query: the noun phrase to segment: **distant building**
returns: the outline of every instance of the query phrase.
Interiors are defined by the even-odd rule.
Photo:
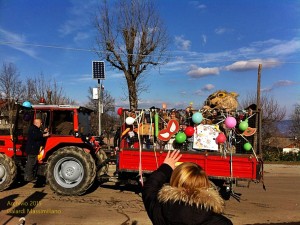
[[[270,149],[278,150],[284,153],[289,153],[291,152],[296,153],[300,152],[300,141],[294,138],[278,137],[271,137],[273,138],[269,138],[267,142],[268,143],[267,147]]]

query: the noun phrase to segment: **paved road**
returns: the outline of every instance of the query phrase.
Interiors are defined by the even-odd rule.
[[[137,189],[130,187],[116,187],[114,183],[108,183],[100,187],[93,187],[90,192],[83,196],[74,197],[60,196],[54,195],[48,186],[35,188],[32,183],[19,187],[15,187],[0,193],[0,224],[16,225],[21,217],[25,215],[26,221],[26,225],[32,224],[39,225],[72,225],[76,224],[89,225],[95,224],[108,225],[152,225],[146,214]],[[232,198],[226,202],[226,208],[225,215],[231,219],[236,225],[249,224],[288,224],[292,225],[300,224],[300,166],[272,165],[265,165],[265,180],[266,192],[261,183],[257,184],[251,183],[249,188],[245,187],[236,187],[235,191],[242,194],[240,203]]]

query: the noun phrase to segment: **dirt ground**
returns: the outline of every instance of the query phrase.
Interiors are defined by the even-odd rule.
[[[92,225],[130,225],[134,224],[141,225],[151,225],[143,206],[140,195],[137,189],[133,187],[117,187],[113,181],[99,187],[95,185],[86,195],[75,197],[59,196],[53,193],[48,186],[42,187],[36,187],[31,183],[18,187],[16,186],[6,191],[0,192],[0,224],[6,225],[16,225],[21,217],[26,217],[26,225],[32,224],[39,225]],[[233,198],[226,202],[226,206],[225,215],[231,219],[235,225],[250,224],[288,224],[292,225],[300,224],[300,165],[290,165],[266,164],[264,169],[265,173],[264,183],[267,190],[263,190],[263,183],[251,183],[249,187],[234,187],[235,192],[242,194],[239,202]],[[110,167],[112,172],[114,167]],[[240,185],[248,185],[244,183]]]

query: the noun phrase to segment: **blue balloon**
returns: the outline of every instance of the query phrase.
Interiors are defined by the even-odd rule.
[[[32,106],[30,102],[28,101],[24,101],[26,102],[23,102],[22,106],[27,108],[31,108]]]
[[[197,112],[193,114],[192,117],[192,121],[196,124],[202,123],[201,122],[203,119],[202,113],[198,112]]]

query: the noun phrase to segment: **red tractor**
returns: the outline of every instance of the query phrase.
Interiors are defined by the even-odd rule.
[[[22,175],[26,162],[25,144],[26,145],[28,127],[32,124],[33,119],[37,118],[41,118],[43,128],[48,128],[50,135],[46,138],[38,156],[38,164],[37,175],[44,176],[53,191],[62,195],[80,195],[86,192],[94,182],[96,178],[106,173],[108,168],[106,162],[107,157],[104,151],[100,149],[99,144],[91,134],[90,114],[93,111],[85,107],[69,105],[44,105],[46,104],[31,105],[28,101],[27,104],[20,105],[16,105],[12,136],[9,132],[2,130],[0,136],[0,191],[7,189],[17,178],[22,180]]]

